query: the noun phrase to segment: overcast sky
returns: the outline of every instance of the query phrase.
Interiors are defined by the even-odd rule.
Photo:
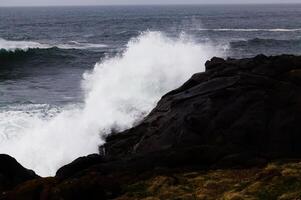
[[[140,4],[144,5],[145,4],[223,4],[228,3],[226,4],[245,3],[301,3],[301,0],[0,0],[0,6],[28,6],[51,5],[117,5],[130,4],[128,5],[136,4],[134,5]]]

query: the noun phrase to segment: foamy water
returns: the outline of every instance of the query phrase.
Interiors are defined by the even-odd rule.
[[[21,41],[7,40],[0,38],[0,50],[3,49],[9,51],[22,50],[26,51],[29,49],[47,49],[56,47],[62,49],[90,49],[106,47],[108,46],[104,44],[94,44],[86,42],[69,41],[69,42],[57,44],[45,43],[41,43],[33,41]]]
[[[98,152],[98,145],[103,143],[102,136],[110,133],[112,129],[121,131],[130,127],[150,112],[162,95],[182,84],[196,72],[204,71],[204,62],[214,56],[223,56],[209,43],[198,43],[184,34],[176,38],[170,38],[159,32],[144,32],[140,36],[129,41],[124,52],[112,58],[107,58],[96,64],[93,70],[85,73],[82,82],[85,98],[83,106],[73,105],[66,107],[52,107],[48,105],[22,105],[22,109],[18,108],[0,111],[0,132],[1,138],[0,153],[5,153],[14,157],[26,167],[34,170],[40,175],[45,176],[54,175],[58,168],[70,162],[78,157]]]

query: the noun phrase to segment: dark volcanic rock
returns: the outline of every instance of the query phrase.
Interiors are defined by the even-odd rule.
[[[206,63],[206,72],[196,74],[181,87],[167,94],[161,99],[156,107],[143,121],[140,125],[122,133],[112,135],[107,138],[107,142],[104,146],[107,157],[114,158],[137,155],[145,155],[154,152],[184,152],[190,149],[185,162],[192,158],[196,164],[227,166],[231,163],[240,165],[261,163],[266,159],[271,159],[281,157],[301,157],[301,57],[287,55],[271,57],[260,55],[254,58],[237,60],[233,59],[224,60],[220,58],[214,58]],[[191,147],[197,147],[198,151],[191,151]]]
[[[9,156],[4,154],[0,154],[0,191],[3,191],[8,190],[13,188],[19,184],[32,179],[38,178],[38,176],[31,170],[26,169],[19,164],[15,159]]]

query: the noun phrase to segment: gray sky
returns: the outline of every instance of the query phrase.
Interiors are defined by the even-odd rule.
[[[141,5],[150,4],[220,4],[247,3],[301,3],[301,0],[0,0],[0,6],[34,6],[57,5],[113,5],[130,4],[128,5],[137,4],[143,4]]]

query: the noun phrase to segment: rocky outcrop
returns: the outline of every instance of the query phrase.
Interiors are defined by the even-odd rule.
[[[206,72],[196,74],[179,88],[164,95],[152,112],[135,127],[120,133],[114,133],[107,137],[105,145],[100,147],[100,155],[92,155],[80,158],[58,170],[56,177],[44,179],[40,178],[25,182],[21,181],[2,189],[1,199],[32,199],[55,200],[63,199],[67,200],[86,199],[141,199],[145,198],[150,199],[154,195],[158,199],[173,199],[172,194],[184,195],[186,200],[192,195],[194,199],[202,199],[203,192],[199,196],[193,193],[194,190],[204,192],[213,184],[213,189],[229,186],[224,192],[213,190],[216,198],[229,199],[234,195],[235,199],[245,199],[251,195],[250,200],[265,196],[281,197],[286,192],[288,197],[300,197],[300,175],[297,171],[300,167],[301,147],[301,57],[288,55],[268,57],[261,55],[254,58],[240,59],[241,60],[214,58],[206,63]],[[278,171],[262,168],[268,161],[292,158],[297,159],[288,170],[284,160]],[[0,170],[9,181],[21,176],[18,170],[9,171],[9,168]],[[217,168],[230,171],[217,171],[211,183],[207,183],[208,177],[202,170],[213,170]],[[261,183],[264,190],[256,188],[261,194],[249,193],[256,181]],[[227,183],[218,182],[224,177],[224,172],[232,175],[226,178]],[[244,179],[244,171],[252,168],[252,173]],[[196,179],[187,178],[191,172],[197,172]],[[231,186],[242,180],[247,182],[235,188]],[[292,184],[292,188],[281,188],[282,184]],[[10,159],[0,162],[10,167]],[[194,181],[198,182],[198,188],[194,188]],[[22,169],[18,164],[12,163],[18,169]],[[269,180],[278,180],[274,185]],[[209,197],[215,198],[212,194],[205,194]],[[208,174],[215,174],[215,171],[209,171]],[[239,171],[231,171],[235,167]],[[163,186],[167,189],[155,188]],[[181,187],[181,191],[173,191]],[[174,178],[180,173],[180,178]],[[140,197],[142,189],[144,194]],[[164,191],[170,191],[169,195]],[[185,185],[190,184],[188,189]],[[22,183],[15,187],[17,183]]]
[[[214,58],[206,63],[206,72],[196,74],[181,87],[165,95],[159,102],[155,109],[138,126],[119,134],[109,136],[104,146],[107,157],[123,157],[131,155],[145,155],[157,152],[173,152],[185,152],[188,163],[192,158],[196,164],[224,166],[262,163],[266,160],[284,157],[301,157],[301,149],[301,57],[287,55],[271,57],[260,55],[254,58],[237,60],[233,59],[226,60],[219,58]]]

